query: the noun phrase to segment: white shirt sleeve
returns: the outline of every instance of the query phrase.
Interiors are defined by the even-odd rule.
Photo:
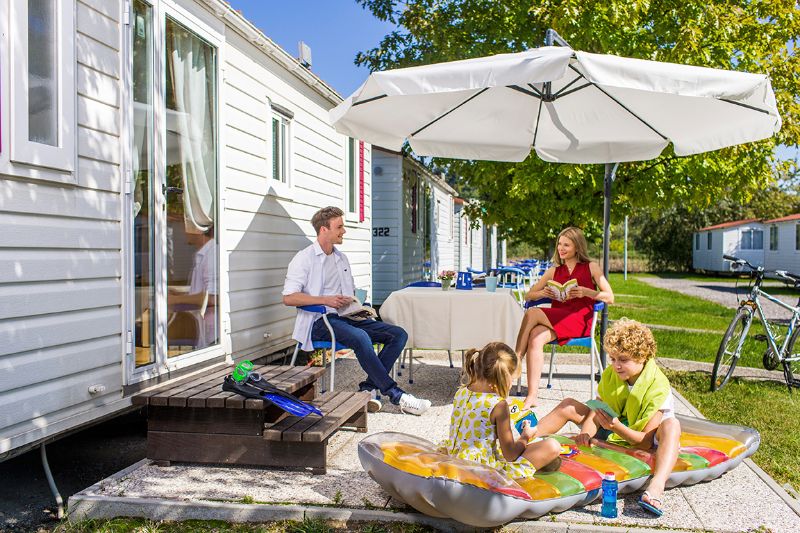
[[[301,251],[292,259],[288,266],[287,273],[282,294],[284,296],[297,293],[302,292],[309,282],[310,270],[311,265],[306,257],[304,251]]]
[[[662,412],[662,421],[671,418],[675,417],[674,410],[674,396],[671,390],[659,410]]]

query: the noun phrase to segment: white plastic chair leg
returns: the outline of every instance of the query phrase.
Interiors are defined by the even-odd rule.
[[[300,343],[298,342],[295,347],[293,355],[291,359],[290,366],[294,366],[296,361],[300,346]]]
[[[331,339],[331,363],[330,370],[329,389],[332,393],[334,389],[335,371],[336,342],[335,333],[327,318],[323,313],[322,318],[329,332]],[[326,364],[326,353],[323,349],[323,369]],[[323,390],[322,393],[327,392]]]
[[[413,349],[409,349],[409,359],[408,363],[409,373],[409,384],[413,384]]]
[[[556,350],[555,345],[551,345],[551,353],[549,370],[547,388],[550,389],[552,388],[552,383],[551,385],[556,355]]]

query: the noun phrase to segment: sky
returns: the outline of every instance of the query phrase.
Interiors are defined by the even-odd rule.
[[[395,29],[393,24],[380,21],[365,10],[354,0],[228,0],[233,8],[242,11],[243,15],[266,35],[294,57],[298,56],[298,42],[302,40],[311,47],[312,59],[311,70],[332,87],[343,97],[347,97],[361,85],[369,73],[366,67],[358,67],[353,63],[357,53],[376,47],[383,37]],[[800,159],[800,149],[782,146],[777,149],[777,156],[782,159]]]
[[[345,98],[357,89],[370,73],[366,67],[355,67],[354,60],[357,53],[376,47],[384,36],[396,28],[393,24],[379,21],[353,0],[228,0],[233,8],[241,11],[243,15],[266,35],[294,57],[298,56],[298,42],[302,40],[312,49],[312,71]]]

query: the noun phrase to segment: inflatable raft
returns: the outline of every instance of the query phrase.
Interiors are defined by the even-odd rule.
[[[411,435],[394,432],[382,432],[364,439],[359,445],[359,458],[364,469],[391,496],[430,516],[450,518],[475,527],[493,527],[517,518],[533,518],[587,504],[599,497],[602,473],[615,472],[621,493],[636,491],[644,486],[651,473],[654,457],[653,453],[618,446],[595,440],[591,447],[579,447],[568,437],[556,435],[565,451],[561,468],[556,472],[536,474],[534,478],[512,479],[492,468],[437,452],[433,443]],[[756,451],[760,443],[760,434],[752,428],[717,423],[693,417],[678,416],[682,429],[679,459],[667,483],[667,487],[692,484],[715,478],[734,468]]]

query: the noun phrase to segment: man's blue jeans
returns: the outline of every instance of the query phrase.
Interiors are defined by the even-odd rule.
[[[359,384],[359,390],[369,390],[378,389],[396,404],[403,392],[389,375],[392,368],[404,348],[408,338],[407,333],[400,327],[369,319],[358,321],[352,320],[330,313],[327,317],[335,333],[337,343],[352,349],[355,353],[360,365],[367,375],[367,379]],[[321,318],[314,322],[311,334],[313,341],[330,341],[330,333]],[[379,354],[375,353],[373,343],[384,344]]]

